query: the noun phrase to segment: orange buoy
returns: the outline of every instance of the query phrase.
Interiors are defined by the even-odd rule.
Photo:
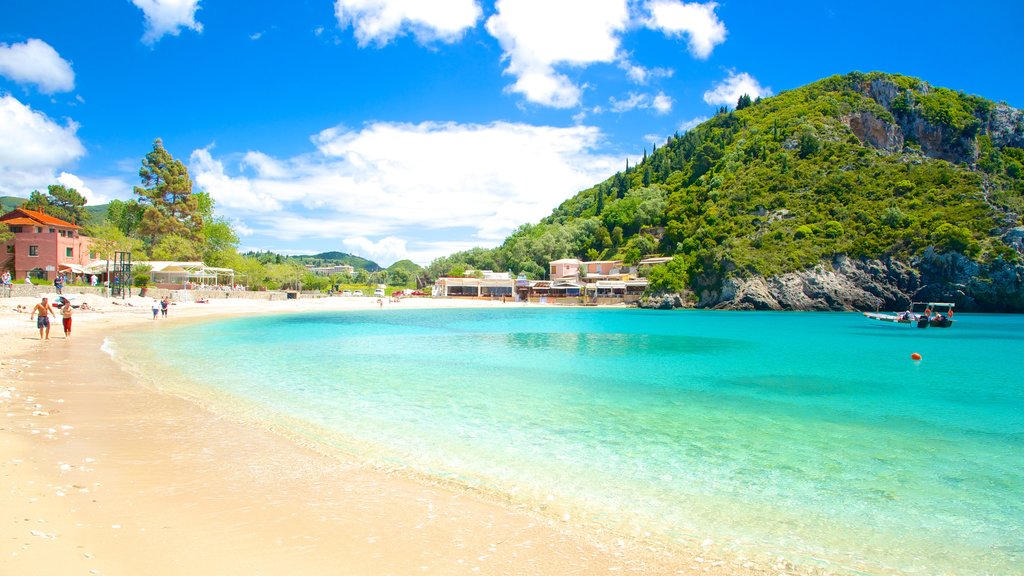
[[[917,361],[921,360],[922,358],[922,356],[918,353],[915,352],[911,354],[911,359]]]

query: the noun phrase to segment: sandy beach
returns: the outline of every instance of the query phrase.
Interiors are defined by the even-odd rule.
[[[0,495],[0,562],[4,574],[589,574],[616,572],[646,574],[788,574],[793,566],[781,559],[768,565],[741,560],[724,561],[695,551],[669,550],[606,533],[583,530],[568,522],[464,490],[375,468],[352,457],[329,455],[254,424],[229,418],[137,382],[101,349],[104,337],[118,330],[152,330],[156,338],[163,323],[203,320],[229,315],[377,308],[376,298],[304,299],[274,302],[233,299],[173,305],[168,319],[152,320],[147,298],[114,305],[112,299],[82,295],[75,302],[87,302],[97,310],[75,312],[72,338],[65,339],[57,319],[49,341],[41,342],[27,312],[14,312],[16,305],[34,306],[36,298],[11,298],[0,301],[0,376],[0,473],[4,483]],[[384,307],[503,306],[499,303],[408,299]]]

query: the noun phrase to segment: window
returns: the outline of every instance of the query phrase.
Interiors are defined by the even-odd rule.
[[[36,227],[36,233],[42,233],[42,228],[40,227]]]
[[[11,244],[7,246],[7,253],[12,254],[14,253],[14,246],[15,245]]]
[[[11,226],[10,229],[12,233],[21,233],[23,230],[21,226]]]
[[[36,245],[30,245],[28,255],[31,256],[38,256],[38,246]]]
[[[60,236],[64,237],[66,236],[66,232],[64,230],[60,230],[59,232]]]
[[[89,255],[90,260],[96,260],[96,253],[95,251],[91,251],[90,250]]]
[[[70,258],[73,257],[73,249],[70,247],[66,247],[66,257]]]
[[[51,233],[55,233],[55,228],[49,228],[48,232]]]

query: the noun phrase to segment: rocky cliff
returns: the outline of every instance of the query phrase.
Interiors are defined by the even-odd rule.
[[[958,310],[969,312],[1024,312],[1024,266],[997,260],[985,266],[959,253],[941,254],[928,249],[922,256],[909,263],[891,260],[857,260],[843,256],[810,269],[768,278],[758,276],[726,278],[717,289],[709,288],[696,295],[689,294],[661,296],[645,299],[640,306],[652,308],[674,308],[692,306],[703,308],[742,310],[786,310],[829,311],[904,310],[914,301],[948,301],[956,303]],[[1012,234],[1016,242],[1024,242],[1024,227],[1017,227]]]

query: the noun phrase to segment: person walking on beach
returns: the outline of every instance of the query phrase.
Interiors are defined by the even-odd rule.
[[[161,313],[162,318],[166,318],[168,314],[168,310],[170,302],[169,301],[169,297],[165,297],[160,301]]]
[[[156,320],[158,315],[160,311],[160,306],[158,301],[154,298],[152,301],[152,309],[153,319]]]
[[[69,300],[65,298],[61,307],[62,322],[65,336],[65,338],[69,338],[71,333],[72,320],[73,308]]]
[[[37,323],[37,327],[40,333],[40,340],[44,340],[44,331],[45,333],[45,339],[49,340],[50,325],[49,316],[54,314],[49,305],[47,297],[43,297],[41,303],[37,303],[30,314],[30,320],[38,314]]]
[[[53,284],[58,295],[62,295],[62,291],[64,284],[64,280],[63,275],[58,274],[54,280]]]

